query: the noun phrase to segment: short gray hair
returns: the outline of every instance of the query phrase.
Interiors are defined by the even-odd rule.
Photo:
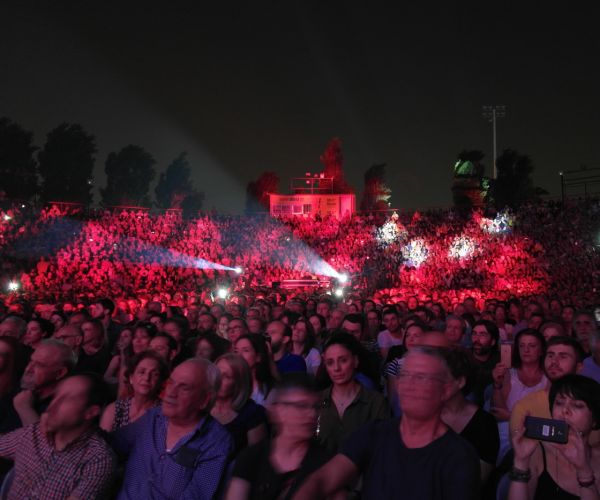
[[[56,339],[51,338],[49,339],[45,339],[41,341],[40,345],[50,346],[56,349],[59,353],[59,360],[60,364],[66,367],[69,373],[73,371],[78,361],[78,357],[76,353],[72,350],[70,346],[65,343],[61,341]]]

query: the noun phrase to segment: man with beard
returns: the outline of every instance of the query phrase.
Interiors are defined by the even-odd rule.
[[[270,339],[271,349],[276,366],[280,374],[297,372],[306,373],[306,362],[301,356],[290,353],[289,348],[292,332],[291,328],[281,321],[276,320],[269,323],[266,330],[267,335]]]
[[[122,326],[112,321],[112,316],[115,309],[115,304],[111,299],[104,298],[97,300],[90,306],[91,317],[98,320],[102,323],[108,339],[109,350],[112,350],[119,336],[122,329]]]
[[[584,357],[584,352],[579,342],[571,337],[562,336],[564,337],[553,337],[548,342],[544,359],[544,372],[548,379],[552,383],[566,375],[579,373],[582,368],[582,364]],[[511,414],[510,422],[510,426],[513,431],[517,428],[517,424],[526,415],[544,418],[551,418],[550,413],[550,406],[548,397],[550,386],[544,389],[529,394],[516,403]]]
[[[473,382],[473,391],[474,401],[479,407],[483,406],[484,400],[484,392],[487,386],[493,383],[492,371],[499,361],[499,353],[498,349],[499,335],[498,327],[493,322],[486,320],[480,320],[474,323],[472,331],[472,347],[468,352],[472,370],[470,375]]]

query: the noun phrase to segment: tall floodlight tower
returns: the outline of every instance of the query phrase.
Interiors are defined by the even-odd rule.
[[[492,123],[493,127],[493,178],[496,179],[497,177],[496,159],[497,157],[497,146],[496,123],[496,119],[500,118],[504,118],[506,115],[506,106],[502,105],[483,105],[482,108],[482,113],[483,117],[487,119]]]

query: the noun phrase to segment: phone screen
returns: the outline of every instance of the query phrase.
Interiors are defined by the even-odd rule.
[[[506,367],[510,368],[512,365],[512,349],[513,347],[511,343],[502,343],[500,346],[501,363]]]

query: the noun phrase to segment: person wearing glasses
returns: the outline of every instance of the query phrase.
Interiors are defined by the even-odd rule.
[[[441,416],[444,406],[451,396],[453,389],[452,377],[444,355],[439,349],[424,346],[414,348],[407,353],[397,379],[397,386],[402,412],[401,418],[370,422],[356,432],[346,441],[337,455],[307,480],[294,498],[298,500],[325,498],[339,491],[363,474],[362,499],[426,498],[433,500],[468,500],[480,498],[480,470],[478,457],[471,445],[443,422]]]
[[[234,318],[229,321],[226,332],[227,332],[227,338],[231,343],[232,347],[240,337],[249,333],[247,325],[244,319],[238,318]]]
[[[267,407],[269,419],[274,431],[274,437],[246,448],[237,458],[225,496],[225,500],[261,499],[290,499],[310,474],[326,463],[333,456],[314,440],[319,406],[319,395],[309,376],[301,373],[285,374],[273,390]]]

